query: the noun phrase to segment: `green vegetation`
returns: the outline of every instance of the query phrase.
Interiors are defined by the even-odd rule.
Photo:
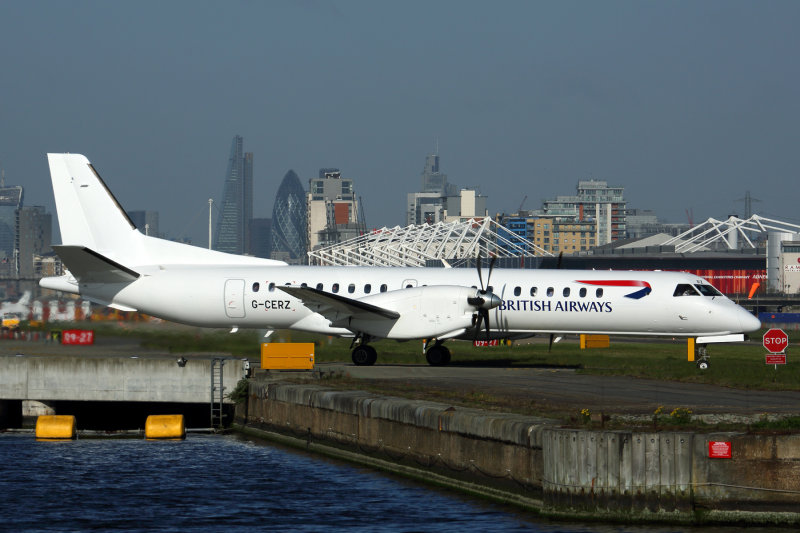
[[[800,332],[789,332],[788,364],[777,368],[765,364],[765,350],[760,342],[763,331],[752,336],[754,340],[747,343],[710,345],[711,365],[707,370],[700,370],[692,363],[687,361],[687,345],[684,339],[668,340],[612,339],[610,348],[580,350],[575,335],[548,348],[547,336],[538,338],[532,343],[483,348],[473,347],[470,342],[453,341],[446,343],[452,354],[452,366],[563,367],[574,368],[579,372],[597,375],[617,375],[717,385],[748,389],[775,390],[800,390],[800,364],[792,362],[796,352],[800,363],[800,351],[797,347]],[[242,330],[232,335],[226,330],[193,328],[171,325],[157,327],[145,325],[91,325],[99,336],[128,336],[140,339],[143,347],[169,350],[176,353],[210,352],[257,359],[260,355],[260,343],[264,341],[262,331]],[[350,340],[279,330],[269,338],[270,342],[314,342],[317,362],[350,362]],[[379,356],[378,363],[427,364],[419,341],[399,342],[383,340],[375,343]]]

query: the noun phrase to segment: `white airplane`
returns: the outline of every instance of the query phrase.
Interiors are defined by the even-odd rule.
[[[280,261],[228,254],[143,235],[134,225],[86,157],[76,154],[48,154],[52,182],[63,245],[53,246],[70,273],[41,279],[40,286],[80,295],[86,299],[121,310],[136,311],[175,322],[206,327],[288,329],[353,338],[352,361],[358,365],[374,365],[378,353],[369,343],[377,339],[428,339],[426,357],[431,365],[448,364],[451,352],[442,343],[448,339],[522,338],[540,334],[559,335],[573,333],[697,337],[698,344],[744,340],[744,334],[761,328],[759,320],[716,290],[705,279],[685,273],[639,271],[535,270],[490,269],[485,286],[480,270],[449,268],[341,267],[290,266]]]
[[[23,317],[28,317],[31,312],[31,291],[25,291],[17,302],[3,302],[0,305],[0,314],[17,314]]]

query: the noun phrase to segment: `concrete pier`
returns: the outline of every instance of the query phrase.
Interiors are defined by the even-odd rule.
[[[280,437],[299,446],[414,477],[512,503],[553,516],[698,523],[744,522],[800,525],[800,435],[755,435],[724,433],[608,431],[559,427],[551,420],[462,408],[436,403],[388,397],[362,392],[330,390],[314,385],[297,385],[274,381],[251,382],[248,402],[236,409],[241,429]],[[730,442],[731,458],[709,458],[709,443],[713,441]]]
[[[215,405],[224,404],[231,412],[233,401],[227,396],[247,373],[244,361],[232,358],[192,357],[188,359],[169,356],[132,356],[20,355],[0,355],[0,427],[13,427],[42,414],[78,414],[79,428],[84,429],[89,421],[95,429],[127,429],[140,427],[147,414],[161,414],[164,410],[194,413],[191,420],[200,427],[209,427],[210,415],[201,416],[211,410],[212,393]],[[126,427],[126,417],[131,420]]]

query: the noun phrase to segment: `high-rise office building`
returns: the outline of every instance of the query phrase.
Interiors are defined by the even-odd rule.
[[[307,196],[307,211],[308,215],[307,230],[307,237],[309,249],[313,249],[317,246],[326,246],[338,243],[358,236],[363,232],[363,228],[359,225],[358,210],[358,203],[354,190],[353,179],[343,178],[339,169],[331,168],[324,168],[319,170],[319,177],[309,180],[309,190]]]
[[[272,217],[272,246],[271,257],[277,259],[296,264],[303,264],[307,262],[307,234],[306,227],[307,219],[306,196],[303,188],[297,175],[293,170],[289,170],[281,182],[275,200]]]
[[[249,234],[253,208],[253,154],[243,152],[243,138],[237,134],[233,139],[226,173],[221,210],[218,220],[214,248],[220,251],[237,254],[249,253],[250,238]]]
[[[23,200],[23,190],[22,186],[5,186],[4,182],[0,184],[0,261],[7,263],[14,261],[14,256],[17,228],[17,210],[22,206]]]
[[[41,206],[20,207],[17,212],[17,227],[15,248],[17,249],[18,269],[19,277],[28,279],[33,278],[38,274],[36,266],[37,258],[50,250],[52,233],[52,216]]]
[[[424,169],[421,175],[422,180],[420,192],[407,194],[407,225],[433,224],[443,222],[488,216],[486,209],[486,197],[479,194],[474,189],[467,189],[459,190],[458,186],[447,182],[447,175],[441,172],[439,166],[439,156],[435,154],[430,154],[426,156]]]
[[[253,256],[265,258],[270,258],[271,253],[272,231],[272,220],[269,218],[254,218],[251,220],[250,235],[250,252]]]
[[[596,232],[595,241],[596,245],[602,245],[626,237],[626,204],[623,187],[609,187],[605,180],[579,180],[577,187],[577,194],[573,196],[557,196],[555,200],[546,200],[542,211],[547,217],[570,218],[580,221],[595,221]]]

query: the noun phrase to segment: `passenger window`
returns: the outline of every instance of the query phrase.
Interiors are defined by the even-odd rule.
[[[598,288],[596,291],[596,296],[597,298],[601,298],[603,295],[603,290],[602,288]]]
[[[382,292],[382,293],[387,291],[387,286],[386,284],[382,284],[380,287],[380,292]]]
[[[273,282],[269,284],[268,289],[271,293],[272,292],[275,290],[275,283]]]
[[[571,290],[570,292],[570,288],[566,287],[568,288],[564,288],[562,293],[564,297],[569,297]]]
[[[537,287],[531,287],[530,291],[530,295],[531,297],[535,297],[537,294]]]
[[[306,288],[308,287],[308,284],[304,282],[302,284],[301,282],[301,287]]]
[[[413,286],[413,284],[408,284],[404,287],[407,288],[412,288]]]
[[[323,284],[321,283],[317,283],[316,288],[318,290],[322,291],[323,289]]]
[[[364,292],[365,294],[369,294],[371,291],[371,284],[366,284],[364,287]]]
[[[678,284],[672,296],[696,296],[700,294],[689,284]]]
[[[521,287],[518,286],[514,288],[514,296],[520,296],[521,292]]]
[[[260,287],[260,283],[256,282],[254,282],[252,286],[252,292],[256,293],[259,291]]]
[[[552,287],[548,287],[547,290],[547,295],[548,297],[552,297],[554,294],[554,288]]]
[[[582,288],[581,288],[579,292],[579,296],[582,298],[586,297],[587,293],[587,289],[584,287]]]
[[[334,293],[338,293],[339,289],[339,285],[338,283],[334,283],[332,286],[332,292]]]
[[[355,285],[351,283],[351,284],[348,285],[348,293],[352,294],[353,293],[355,292]]]

